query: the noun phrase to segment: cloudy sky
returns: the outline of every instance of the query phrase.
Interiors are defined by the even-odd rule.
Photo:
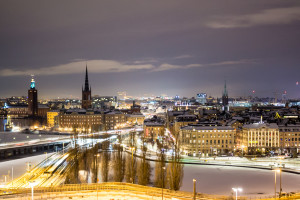
[[[29,0],[1,0],[0,7],[0,97],[26,95],[30,84],[30,74],[35,75],[40,98],[65,97],[81,97],[81,87],[84,82],[85,65],[88,65],[92,94],[105,95],[116,95],[118,91],[127,91],[128,95],[136,96],[165,94],[169,95],[192,96],[200,92],[205,92],[209,95],[220,96],[226,79],[230,96],[249,96],[254,89],[257,96],[274,96],[274,92],[281,93],[286,90],[289,98],[300,98],[300,86],[295,83],[300,80],[300,0],[250,0],[246,1],[234,0],[219,1],[195,0],[94,0],[35,1]]]

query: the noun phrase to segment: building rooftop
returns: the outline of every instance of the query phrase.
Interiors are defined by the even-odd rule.
[[[184,126],[186,127],[182,127],[181,130],[233,130],[235,129],[230,126]]]
[[[278,125],[274,123],[269,123],[271,124],[265,123],[255,123],[251,124],[247,124],[243,126],[243,128],[254,129],[265,128],[278,129]]]

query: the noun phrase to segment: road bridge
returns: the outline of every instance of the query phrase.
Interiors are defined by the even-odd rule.
[[[70,143],[71,139],[69,135],[61,135],[39,134],[28,134],[22,133],[4,132],[0,132],[0,161],[8,158],[12,158],[18,156],[36,153],[36,152],[55,151],[59,150]]]

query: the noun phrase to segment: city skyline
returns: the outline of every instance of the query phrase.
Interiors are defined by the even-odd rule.
[[[81,93],[80,88],[84,79],[84,70],[87,63],[89,69],[90,83],[93,88],[93,95],[117,95],[117,92],[126,91],[131,96],[142,96],[146,94],[175,96],[176,95],[190,97],[203,92],[215,97],[221,97],[225,80],[227,80],[229,97],[248,96],[255,90],[255,96],[264,97],[274,97],[274,92],[281,94],[286,90],[288,98],[300,98],[299,76],[298,55],[300,48],[298,37],[300,21],[300,3],[296,1],[254,1],[244,2],[234,1],[214,3],[205,1],[167,1],[163,2],[135,1],[114,2],[106,1],[89,1],[85,3],[78,1],[63,4],[48,2],[28,1],[15,4],[10,1],[1,1],[0,25],[2,30],[0,34],[0,61],[0,96],[5,97],[26,95],[31,74],[35,74],[40,98],[80,98]]]

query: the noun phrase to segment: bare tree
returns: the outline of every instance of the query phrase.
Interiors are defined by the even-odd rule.
[[[130,148],[130,156],[127,155],[126,158],[125,176],[126,183],[127,182],[134,183],[136,178],[136,162],[137,164],[136,156],[135,156],[137,148],[136,141],[136,133],[133,131],[132,131],[129,136],[130,136],[128,141]]]
[[[113,167],[114,173],[113,180],[116,182],[122,182],[124,178],[124,173],[125,169],[124,165],[125,161],[123,154],[123,150],[121,145],[121,136],[119,136],[119,144],[116,144],[114,147],[115,153],[114,151],[113,163]]]
[[[181,160],[179,138],[175,136],[175,140],[173,142],[173,150],[171,158],[169,163],[168,166],[167,174],[168,178],[169,188],[176,191],[180,189],[182,183],[183,173],[183,164],[179,161]]]
[[[89,150],[89,154],[88,154],[89,159],[90,163],[89,161],[90,170],[92,177],[92,181],[93,183],[97,183],[98,181],[98,172],[99,160],[100,154],[98,154],[98,145],[96,145],[91,149]]]
[[[144,138],[142,138],[142,142],[143,142],[141,149],[142,151],[142,155],[138,165],[138,171],[137,169],[138,179],[138,184],[143,185],[148,185],[150,181],[151,171],[151,169],[150,164],[148,160],[146,160],[147,151],[147,147],[146,147]]]
[[[161,144],[158,140],[157,143],[157,149],[158,147],[157,156],[157,162],[155,164],[155,171],[154,184],[156,187],[165,188],[166,186],[166,181],[165,177],[166,173],[165,166],[165,157],[164,150],[163,139]]]
[[[67,174],[65,182],[67,184],[76,184],[80,183],[79,176],[79,161],[81,158],[81,153],[79,152],[79,148],[75,142],[75,148],[69,150],[69,157],[67,158],[68,164],[69,162],[69,167],[67,171]]]
[[[110,152],[108,152],[108,147],[109,149],[110,142],[107,138],[108,138],[108,134],[103,135],[105,136],[103,137],[107,139],[108,140],[106,140],[102,142],[102,146],[101,163],[101,169],[102,181],[104,182],[108,182],[109,176],[109,168],[110,156]]]

